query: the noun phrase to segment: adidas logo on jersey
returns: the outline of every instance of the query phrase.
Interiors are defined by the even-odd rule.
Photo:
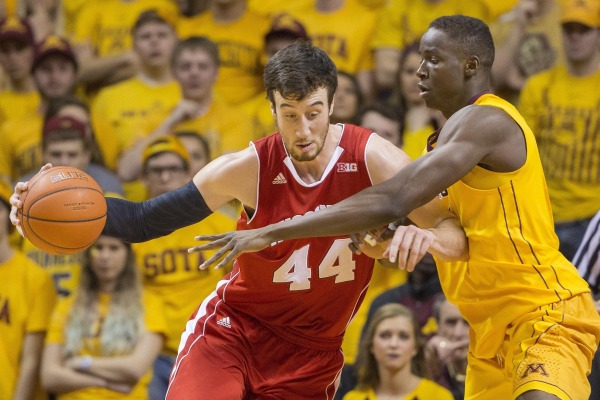
[[[274,184],[283,184],[287,183],[287,181],[284,176],[283,173],[280,172],[272,182]]]
[[[217,321],[217,324],[225,327],[230,329],[231,328],[230,319],[229,317],[225,317]]]

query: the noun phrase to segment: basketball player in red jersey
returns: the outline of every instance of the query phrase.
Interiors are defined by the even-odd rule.
[[[276,243],[264,250],[239,257],[231,273],[218,283],[216,290],[204,300],[187,324],[172,373],[167,399],[333,399],[344,357],[340,349],[345,328],[358,309],[368,287],[374,261],[364,255],[354,255],[349,247],[351,239],[345,235],[324,238],[293,240]],[[410,158],[394,145],[372,132],[356,126],[330,124],[333,96],[337,86],[336,66],[323,51],[305,42],[297,42],[276,53],[265,69],[265,86],[280,132],[254,142],[247,149],[220,157],[201,170],[188,185],[142,204],[108,198],[108,222],[104,233],[132,241],[143,241],[197,221],[233,199],[239,199],[244,206],[237,229],[246,230],[297,217],[330,206],[370,186],[388,179],[410,162]],[[463,259],[468,252],[466,239],[456,220],[436,199],[411,214],[410,218],[425,229],[414,229],[419,239],[432,243],[431,252],[445,260]],[[20,182],[12,199],[14,206],[19,206],[18,195],[27,185]]]

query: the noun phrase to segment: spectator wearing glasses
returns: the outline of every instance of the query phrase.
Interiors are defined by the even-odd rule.
[[[146,242],[133,244],[138,266],[141,270],[144,288],[163,299],[165,315],[168,327],[164,346],[154,365],[154,373],[149,388],[149,400],[164,400],[168,384],[168,380],[177,352],[181,336],[190,315],[194,312],[199,298],[208,296],[226,271],[199,270],[198,266],[214,252],[188,253],[187,249],[196,245],[195,236],[200,233],[214,234],[235,228],[235,221],[221,212],[216,212],[201,222],[178,230],[169,235]],[[148,189],[149,196],[154,197],[182,186],[190,180],[189,169],[192,164],[190,156],[184,144],[173,135],[158,137],[145,148],[142,157],[143,172],[142,178]],[[209,148],[205,147],[204,157],[208,158]]]

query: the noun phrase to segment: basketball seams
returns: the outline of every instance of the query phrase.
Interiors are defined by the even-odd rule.
[[[107,212],[103,191],[94,179],[86,173],[75,168],[62,166],[50,168],[43,173],[36,174],[28,181],[28,190],[23,193],[22,202],[23,206],[17,213],[23,229],[24,236],[40,249],[51,254],[73,254],[83,251],[95,242],[100,234],[106,220]],[[75,190],[72,197],[67,192]],[[75,207],[82,207],[78,211]],[[71,220],[68,218],[80,218]]]
[[[104,197],[103,192],[96,190],[98,189],[82,186],[72,186],[74,187],[69,187],[58,189],[52,192],[50,192],[38,197],[29,205],[28,210],[29,211],[33,208],[35,204],[47,197],[52,196],[52,195],[60,192],[79,189],[92,191],[98,193],[103,199]],[[48,220],[32,216],[31,216],[29,212],[25,215],[29,218],[39,220],[59,222],[82,222],[91,220],[95,220],[104,216],[106,216],[106,210],[103,215],[86,220],[75,220],[71,221],[57,220]]]

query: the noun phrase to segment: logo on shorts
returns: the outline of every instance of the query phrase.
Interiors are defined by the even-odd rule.
[[[546,371],[543,363],[534,363],[532,364],[528,364],[526,369],[522,377],[523,378],[527,377],[530,373],[538,373],[544,376],[549,376],[549,375]]]
[[[217,324],[225,327],[230,329],[232,327],[230,323],[230,319],[229,317],[225,317],[217,321]]]

